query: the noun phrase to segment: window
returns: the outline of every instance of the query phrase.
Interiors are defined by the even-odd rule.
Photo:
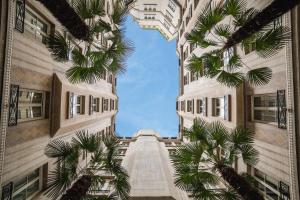
[[[270,94],[254,95],[252,98],[252,106],[253,104],[252,113],[252,120],[255,121],[270,123],[275,123],[278,121],[277,116],[277,95],[274,93]]]
[[[84,114],[84,97],[83,95],[79,95],[77,96],[76,97],[76,101],[75,105],[76,107],[76,114]]]
[[[100,98],[94,98],[94,97],[90,95],[90,114],[93,114],[93,112],[99,112],[100,110],[99,111]]]
[[[187,85],[189,82],[189,73],[187,73],[184,77],[184,85]]]
[[[176,8],[176,4],[173,0],[169,0],[168,5],[168,6],[170,9],[170,11],[171,9],[174,13]]]
[[[193,108],[193,100],[188,100],[187,103],[187,112],[192,112]]]
[[[286,200],[290,199],[289,196],[289,185],[288,185],[283,182],[279,181],[274,178],[255,168],[254,171],[254,176],[257,182],[256,187],[257,185],[258,190],[263,193],[263,195],[267,198],[265,199],[276,200],[282,200],[280,199]],[[284,193],[281,193],[282,189],[281,186],[284,185],[285,187],[285,189]],[[281,197],[281,198],[278,197],[282,196]]]
[[[224,117],[224,105],[225,107],[224,101],[224,97],[219,97],[221,98],[213,98],[212,101],[212,112],[213,116],[218,117]]]
[[[186,60],[188,56],[188,48],[186,48],[183,54],[183,60]]]
[[[185,101],[181,101],[181,111],[185,111]]]
[[[45,117],[45,108],[44,110],[45,104],[45,92],[27,89],[21,89],[21,87],[19,91],[18,108],[18,121],[27,121],[32,120],[41,119]]]
[[[166,19],[170,22],[172,22],[173,17],[169,11],[167,10],[166,9],[166,14],[165,15]]]
[[[197,105],[196,112],[199,114],[205,115],[206,117],[206,106],[207,98],[200,98],[202,99],[197,99],[197,103],[196,103]]]
[[[164,23],[163,24],[166,29],[169,30],[171,25],[164,19]]]
[[[24,200],[31,199],[35,194],[41,190],[41,186],[40,188],[41,182],[40,178],[41,176],[40,170],[39,168],[37,169],[25,176],[17,179],[17,180],[13,182],[13,189],[12,200]]]
[[[103,109],[101,110],[105,111],[108,111],[109,107],[109,99],[107,99],[103,98],[102,105]]]
[[[196,9],[199,2],[199,0],[194,0],[194,9]]]
[[[110,99],[110,110],[114,110],[115,108],[114,103],[115,105],[115,101],[112,99]]]
[[[24,23],[25,31],[26,32],[30,34],[36,39],[44,43],[46,43],[46,38],[50,33],[50,24],[48,23],[31,10],[30,8],[26,7],[25,12],[25,19]]]
[[[227,66],[229,63],[230,59],[234,56],[235,52],[235,48],[233,47],[232,47],[228,49],[223,52],[223,66]]]

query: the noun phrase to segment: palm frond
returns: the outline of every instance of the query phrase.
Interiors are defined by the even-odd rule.
[[[47,47],[51,54],[54,59],[59,62],[64,62],[68,61],[69,54],[71,50],[66,38],[61,33],[56,31],[54,34],[47,37],[46,41]]]
[[[223,11],[227,14],[225,15],[230,15],[234,17],[241,15],[245,10],[246,6],[246,2],[243,0],[230,0],[226,2],[225,7],[225,11]]]
[[[89,1],[81,0],[74,0],[74,4],[73,4],[74,6],[73,7],[78,15],[84,20],[89,19],[93,19],[95,17],[93,11],[91,9],[91,3],[90,5]]]
[[[196,75],[201,76],[203,75],[203,69],[204,71],[203,64],[203,59],[200,57],[198,57],[194,54],[193,53],[188,62],[187,69],[191,72],[195,73]]]
[[[240,56],[236,54],[235,54],[231,56],[229,60],[228,65],[226,67],[229,72],[233,72],[242,67],[243,67]]]
[[[232,31],[230,25],[228,24],[218,24],[220,25],[216,25],[214,28],[214,30],[215,34],[221,37],[227,38],[231,35]]]
[[[196,26],[196,30],[201,33],[203,33],[200,35],[204,35],[209,31],[218,23],[221,21],[222,21],[225,16],[223,10],[222,12],[222,8],[210,2],[205,7],[200,13],[200,14],[197,20]]]
[[[75,146],[79,146],[81,149],[86,150],[91,153],[92,152],[96,152],[100,146],[101,145],[101,141],[99,137],[98,138],[96,134],[90,134],[86,131],[82,130],[76,132],[76,137],[74,137],[72,138],[72,142]]]
[[[243,160],[246,164],[253,165],[257,164],[259,160],[258,155],[259,157],[259,153],[255,148],[254,149],[252,145],[242,145],[240,148],[241,153]]]
[[[258,12],[257,10],[253,8],[250,8],[246,10],[241,12],[242,13],[234,17],[234,21],[233,22],[235,27],[240,27],[244,26],[247,22],[251,21],[257,14]]]
[[[97,17],[101,17],[105,16],[106,12],[105,14],[105,0],[90,0],[90,11],[94,17],[97,16]]]
[[[208,125],[204,120],[200,119],[197,119],[193,121],[195,122],[191,128],[184,131],[184,135],[188,137],[191,141],[199,141],[204,143],[208,143],[208,138],[207,138],[209,134],[208,131]]]
[[[123,25],[126,19],[126,15],[128,14],[128,9],[126,5],[123,1],[114,1],[113,6],[113,13],[111,15],[112,20],[114,23],[115,24],[119,26]]]
[[[289,28],[281,26],[277,26],[279,27],[275,27],[267,28],[267,30],[263,30],[257,34],[257,36],[255,40],[256,53],[260,56],[264,58],[268,58],[273,56],[279,52],[284,47],[286,43],[290,41],[291,37],[290,31]]]
[[[268,84],[272,77],[272,70],[270,68],[266,67],[261,67],[263,68],[259,68],[251,70],[250,70],[247,72],[246,79],[251,85],[258,86]]]
[[[53,199],[53,200],[57,199],[60,195],[64,193],[71,184],[74,176],[71,175],[69,170],[63,167],[60,167],[60,165],[58,163],[55,168],[51,171],[49,172],[48,179],[47,188],[45,192],[45,193],[48,197]]]
[[[225,147],[226,143],[228,140],[229,134],[227,129],[221,122],[217,121],[216,122],[212,122],[208,127],[209,131],[209,136],[208,136],[210,141],[213,142],[215,147],[222,146],[220,147]]]
[[[221,71],[219,75],[218,74],[217,80],[218,82],[229,87],[236,87],[240,86],[243,82],[244,81],[244,77],[242,73],[238,72],[234,72],[232,73],[222,70]]]
[[[64,158],[71,154],[71,153],[73,150],[72,146],[67,142],[57,139],[58,140],[53,140],[48,144],[47,145],[45,149],[45,155],[49,157],[50,158],[58,158],[62,157]]]

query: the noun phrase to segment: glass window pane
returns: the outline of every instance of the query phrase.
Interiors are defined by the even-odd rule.
[[[43,93],[39,92],[33,92],[32,97],[32,103],[41,103],[42,105],[43,101]]]
[[[18,179],[18,180],[14,182],[14,187],[13,191],[15,192],[16,191],[27,184],[27,177],[22,177],[24,178]]]
[[[38,191],[39,191],[39,180],[36,181],[27,188],[27,198],[28,198]]]
[[[277,180],[269,176],[266,176],[266,183],[272,187],[277,190],[278,184],[279,184]]]
[[[28,175],[28,182],[30,182],[36,178],[39,177],[39,169],[36,169],[35,171]]]
[[[13,200],[26,200],[26,189],[25,189],[13,197]]]
[[[268,199],[273,200],[278,200],[278,195],[272,191],[270,189],[266,188],[266,194]]]
[[[35,106],[33,107],[32,108],[32,116],[33,118],[42,117],[42,107],[40,106]]]

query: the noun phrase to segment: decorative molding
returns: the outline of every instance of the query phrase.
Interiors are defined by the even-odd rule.
[[[11,65],[12,52],[13,40],[13,35],[15,18],[14,17],[15,5],[15,1],[7,1],[8,5],[7,22],[6,43],[5,50],[5,56],[3,78],[3,86],[2,91],[3,89],[2,98],[2,104],[1,111],[0,130],[1,135],[0,136],[0,183],[2,186],[2,177],[4,161],[6,141],[7,126],[8,120],[8,104],[10,92],[10,87]],[[3,189],[0,186],[1,190]]]

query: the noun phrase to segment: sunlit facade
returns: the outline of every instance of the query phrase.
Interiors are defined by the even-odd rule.
[[[208,122],[219,121],[223,123],[230,129],[237,127],[243,127],[251,129],[255,132],[255,148],[260,152],[259,163],[255,166],[245,165],[240,159],[235,162],[234,168],[238,173],[246,172],[251,175],[257,180],[258,188],[264,195],[268,199],[292,199],[297,187],[293,180],[296,176],[293,165],[291,167],[291,162],[294,158],[294,154],[295,150],[292,146],[293,142],[290,135],[294,134],[294,128],[293,114],[288,110],[292,108],[291,92],[293,93],[291,86],[292,55],[293,53],[291,43],[287,45],[276,55],[267,59],[260,58],[252,49],[244,51],[239,44],[235,48],[235,53],[242,57],[242,62],[251,69],[264,66],[272,69],[272,78],[269,84],[255,87],[245,84],[238,88],[231,88],[221,85],[217,80],[199,76],[191,72],[186,68],[189,59],[193,54],[200,56],[212,49],[203,49],[191,44],[186,40],[185,35],[193,29],[197,21],[198,15],[210,1],[200,0],[191,0],[183,2],[182,9],[182,22],[179,31],[177,50],[180,60],[180,92],[177,101],[177,110],[180,120],[179,131],[183,140],[186,141],[182,134],[184,128],[191,128],[194,118],[201,118]],[[274,26],[278,23],[291,28],[291,14],[290,12],[275,20],[272,25]],[[247,1],[247,6],[254,7],[259,10],[265,8],[271,1],[253,1]],[[223,4],[227,1],[216,0],[211,3],[218,4]],[[226,17],[223,21],[230,20]]]
[[[137,23],[139,23],[140,27],[144,29],[153,29],[157,30],[169,41],[175,39],[177,35],[178,28],[180,24],[180,18],[181,8],[179,2],[176,0],[134,0],[130,5],[131,10],[130,11],[131,15],[133,16]]]
[[[58,138],[68,140],[78,131],[84,129],[93,132],[100,132],[104,134],[110,134],[114,132],[118,98],[116,94],[116,77],[109,73],[103,73],[102,79],[93,84],[71,84],[64,74],[72,65],[70,61],[63,63],[55,61],[45,45],[45,38],[55,31],[61,31],[68,37],[71,43],[74,39],[42,4],[34,0],[1,1],[1,38],[6,38],[6,42],[0,44],[6,47],[1,49],[1,64],[3,71],[3,89],[2,97],[6,103],[1,106],[1,120],[1,176],[2,199],[39,199],[46,198],[40,196],[47,185],[48,173],[52,170],[54,161],[44,156],[44,149],[48,142]],[[111,45],[103,36],[99,36],[98,45]],[[111,12],[111,1],[106,1],[107,12]],[[83,45],[74,47],[82,50],[86,47]],[[87,158],[82,158],[82,163]],[[69,61],[73,60],[70,55]]]

